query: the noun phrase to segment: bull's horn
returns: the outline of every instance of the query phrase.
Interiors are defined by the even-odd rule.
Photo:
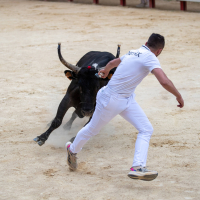
[[[120,49],[121,45],[119,43],[118,46],[117,51],[116,58],[119,58],[120,53]]]
[[[63,65],[64,65],[68,68],[73,71],[74,71],[77,75],[80,69],[78,66],[73,65],[69,63],[64,60],[61,54],[61,43],[58,43],[58,54],[59,58]]]

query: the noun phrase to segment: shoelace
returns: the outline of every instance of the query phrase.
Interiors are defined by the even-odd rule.
[[[145,167],[141,167],[137,169],[136,169],[133,167],[131,167],[130,170],[133,171],[138,171],[136,170],[143,172],[148,172],[149,170]]]
[[[149,170],[146,168],[141,168],[137,170],[144,172],[148,172]]]

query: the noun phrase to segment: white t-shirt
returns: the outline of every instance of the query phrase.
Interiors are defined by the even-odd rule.
[[[147,46],[143,45],[138,49],[129,51],[129,53],[121,57],[120,56],[121,62],[117,68],[111,79],[108,84],[108,87],[115,92],[119,94],[121,94],[126,97],[129,97],[134,93],[135,89],[140,82],[155,68],[161,68],[159,61],[155,55],[150,50]]]

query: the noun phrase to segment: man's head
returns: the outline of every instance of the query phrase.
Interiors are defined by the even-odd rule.
[[[152,52],[157,56],[161,53],[165,45],[165,40],[163,36],[162,35],[153,33],[149,38],[147,42],[146,41],[146,46],[149,47]]]

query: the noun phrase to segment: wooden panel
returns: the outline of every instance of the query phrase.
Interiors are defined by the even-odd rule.
[[[155,0],[149,0],[149,7],[151,8],[155,8]]]
[[[180,1],[180,8],[182,11],[186,11],[187,9],[187,2],[185,1]]]
[[[120,5],[125,6],[126,6],[126,0],[120,0]]]
[[[99,0],[93,0],[93,3],[98,4],[99,4]]]

